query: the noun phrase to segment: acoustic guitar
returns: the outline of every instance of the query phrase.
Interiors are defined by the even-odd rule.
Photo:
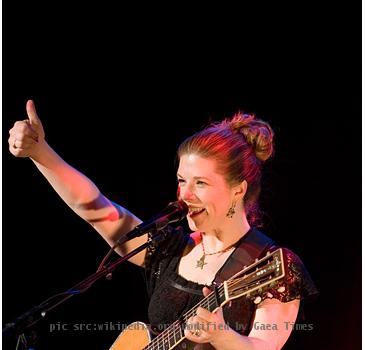
[[[268,289],[274,288],[281,292],[285,290],[283,286],[278,286],[278,281],[285,276],[285,271],[283,257],[283,252],[280,247],[259,260],[258,259],[252,264],[244,268],[219,286],[214,288],[213,291],[161,333],[153,338],[151,333],[146,324],[139,322],[135,322],[126,327],[121,333],[110,348],[110,350],[170,350],[176,347],[184,350],[190,348],[191,342],[185,338],[184,331],[187,320],[195,314],[198,307],[202,307],[214,313],[218,308],[223,306],[232,300],[244,296],[251,299],[254,303],[258,304],[262,299],[262,295],[268,291]]]

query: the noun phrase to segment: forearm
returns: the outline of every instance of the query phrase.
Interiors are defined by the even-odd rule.
[[[44,145],[35,157],[31,159],[37,167],[54,189],[65,202],[68,205],[76,212],[81,211],[83,206],[96,200],[100,196],[100,192],[94,183],[84,175],[68,164],[44,141]]]
[[[63,200],[78,215],[83,219],[90,223],[109,244],[113,246],[116,239],[142,222],[125,208],[112,202],[103,195],[92,181],[67,163],[44,141],[40,151],[36,153],[32,160],[40,171]],[[117,252],[122,255],[130,251],[137,243],[141,244],[146,241],[146,237],[142,237],[131,241],[119,248],[118,247]],[[129,260],[138,265],[142,265],[144,258],[144,252]]]
[[[223,330],[221,336],[215,341],[211,342],[211,344],[215,349],[220,350],[273,350],[272,346],[265,341],[257,338],[251,337],[243,336],[239,334],[230,328],[229,329]]]
[[[9,150],[15,157],[31,159],[53,188],[67,205],[78,215],[93,226],[110,245],[114,245],[115,241],[124,233],[128,232],[142,221],[123,207],[113,203],[101,193],[95,184],[88,178],[64,161],[48,144],[45,140],[45,133],[41,122],[36,112],[33,101],[29,100],[26,106],[28,119],[15,122],[13,128],[9,130]],[[139,260],[134,262],[140,265],[143,263],[143,257],[141,253]],[[127,251],[133,244],[128,242],[123,249]]]

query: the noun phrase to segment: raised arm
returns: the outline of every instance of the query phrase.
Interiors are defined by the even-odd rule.
[[[45,133],[41,121],[38,116],[33,101],[29,100],[26,105],[28,119],[21,121],[17,121],[9,132],[9,151],[16,157],[29,157],[58,194],[71,209],[84,220],[91,224],[100,235],[111,245],[122,235],[128,232],[142,221],[123,207],[111,201],[102,194],[94,183],[87,177],[64,161],[50,146],[45,139]],[[147,240],[146,236],[142,236],[126,243],[123,247],[118,250],[119,254],[123,255]],[[144,261],[145,251],[143,251],[129,260],[133,263],[142,266]]]

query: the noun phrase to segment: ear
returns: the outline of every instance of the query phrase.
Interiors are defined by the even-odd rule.
[[[247,182],[245,179],[244,181],[237,185],[233,187],[234,199],[237,201],[242,200],[244,197],[247,191]]]

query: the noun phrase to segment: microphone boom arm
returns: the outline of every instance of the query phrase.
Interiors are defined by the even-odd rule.
[[[73,296],[73,295],[80,294],[88,290],[96,281],[105,276],[107,279],[116,268],[125,261],[152,245],[152,242],[158,239],[161,239],[161,235],[165,235],[163,229],[170,223],[182,220],[188,214],[188,206],[182,200],[174,202],[171,202],[162,212],[151,219],[143,222],[132,230],[120,238],[103,259],[96,272],[64,292],[59,293],[47,299],[38,305],[33,307],[15,319],[13,322],[7,323],[3,329],[3,337],[7,337],[11,335],[15,335],[24,340],[26,331],[30,330],[33,325],[44,319],[47,313]],[[108,264],[105,263],[116,247],[133,238],[138,237],[149,232],[148,241],[139,246],[127,254]]]
[[[162,237],[160,236],[166,234],[160,230],[152,230],[154,231],[149,237],[148,241],[138,247],[127,254],[104,266],[95,273],[91,275],[64,292],[59,293],[47,299],[38,305],[31,308],[11,322],[6,324],[2,331],[3,337],[7,337],[11,335],[23,335],[25,331],[26,331],[41,320],[44,319],[48,312],[64,302],[71,297],[77,294],[80,294],[86,291],[97,281],[103,277],[108,275],[124,262],[145,249],[152,245],[153,241]]]

